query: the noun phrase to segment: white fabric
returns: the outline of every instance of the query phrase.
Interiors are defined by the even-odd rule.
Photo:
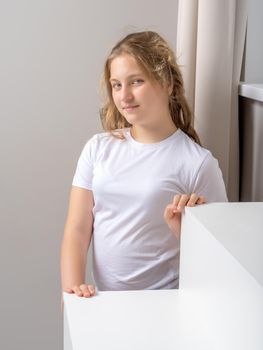
[[[176,40],[176,50],[177,62],[179,63],[180,69],[183,75],[184,85],[185,90],[188,103],[192,111],[196,110],[194,109],[195,98],[195,86],[196,64],[197,35],[198,21],[198,1],[194,0],[179,0],[178,5],[177,39]]]
[[[209,151],[196,144],[179,129],[172,135],[159,143],[149,144],[143,144],[134,140],[130,133],[130,129],[125,129],[126,140],[117,139],[107,133],[97,134],[88,141],[81,154],[72,185],[88,189],[93,191],[95,205],[93,210],[94,214],[93,249],[93,274],[95,282],[99,290],[165,289],[178,287],[179,259],[179,243],[168,227],[163,218],[164,209],[172,201],[175,194],[191,193],[195,192],[206,197],[208,202],[227,200],[222,175],[217,162]]]
[[[176,52],[183,75],[187,99],[195,117],[194,125],[205,147],[211,150],[218,160],[224,176],[229,197],[232,201],[239,201],[239,144],[238,121],[238,85],[240,80],[242,60],[246,36],[247,8],[248,1],[242,0],[204,0],[200,1],[192,0],[179,0],[178,7],[177,46]]]

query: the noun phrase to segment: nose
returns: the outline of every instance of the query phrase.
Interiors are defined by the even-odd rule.
[[[121,92],[121,99],[123,102],[127,102],[132,100],[133,98],[133,96],[131,88],[128,86],[123,85]]]

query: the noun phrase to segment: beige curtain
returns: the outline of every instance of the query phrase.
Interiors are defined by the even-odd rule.
[[[183,73],[187,97],[194,114],[194,125],[201,139],[203,146],[211,150],[213,154],[218,160],[223,173],[228,195],[230,201],[238,201],[239,183],[239,155],[238,132],[238,84],[240,80],[241,69],[245,38],[247,17],[246,0],[179,0],[177,39],[177,57]]]

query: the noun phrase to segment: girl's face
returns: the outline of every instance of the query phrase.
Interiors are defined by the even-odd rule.
[[[112,89],[112,96],[115,104],[118,110],[130,124],[134,125],[159,127],[164,122],[164,118],[166,117],[170,118],[168,100],[168,89],[163,88],[158,82],[149,77],[145,71],[140,66],[134,57],[128,54],[123,54],[113,59],[110,68],[110,81]]]

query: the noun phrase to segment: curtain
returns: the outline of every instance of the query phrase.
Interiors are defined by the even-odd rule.
[[[222,171],[227,190],[229,201],[239,201],[239,142],[238,119],[238,86],[240,79],[242,60],[246,33],[247,11],[246,0],[179,0],[178,15],[177,42],[176,49],[178,61],[183,74],[187,98],[194,115],[194,126],[200,137],[203,146],[209,149],[218,160]]]

